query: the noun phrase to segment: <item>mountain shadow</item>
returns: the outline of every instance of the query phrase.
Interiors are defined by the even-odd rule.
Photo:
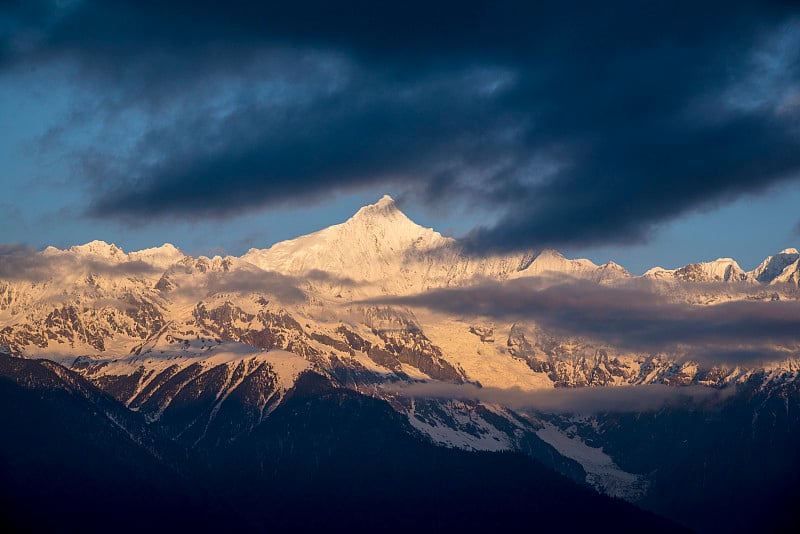
[[[6,437],[0,441],[0,524],[8,531],[44,532],[225,531],[265,532],[280,529],[414,530],[423,531],[550,527],[573,530],[606,524],[618,531],[679,532],[678,526],[624,502],[598,495],[519,453],[474,453],[434,446],[416,433],[404,418],[383,401],[333,386],[324,376],[309,372],[302,375],[283,403],[249,435],[235,441],[221,440],[219,449],[177,452],[155,423],[150,424],[78,376],[51,362],[26,360],[0,355],[0,425]]]

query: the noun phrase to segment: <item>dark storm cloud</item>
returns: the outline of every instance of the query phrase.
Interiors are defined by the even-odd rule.
[[[63,63],[73,66],[81,88],[89,89],[83,121],[104,120],[106,137],[127,136],[130,146],[101,145],[78,153],[78,173],[94,193],[87,212],[100,217],[144,218],[224,216],[287,202],[317,202],[335,192],[385,184],[410,191],[431,203],[454,198],[495,214],[497,225],[476,228],[467,238],[475,251],[608,242],[643,241],[653,226],[687,212],[799,178],[798,95],[800,84],[800,20],[790,6],[754,2],[704,3],[592,2],[538,6],[530,2],[340,2],[261,3],[88,1],[68,3],[58,9],[41,2],[10,3],[0,25],[0,63],[6,71]],[[131,112],[138,117],[133,128],[123,120]]]
[[[147,181],[142,188],[132,188],[121,178],[123,186],[106,190],[92,205],[93,214],[108,216],[120,214],[142,215],[144,206],[158,213],[179,213],[199,216],[224,215],[263,205],[265,201],[275,204],[298,198],[321,196],[339,188],[371,184],[377,179],[392,180],[417,174],[425,169],[448,164],[438,158],[447,153],[457,154],[469,149],[474,160],[488,160],[491,141],[472,133],[482,117],[496,121],[480,98],[465,92],[456,101],[451,95],[455,82],[448,87],[422,85],[409,89],[426,93],[426,100],[386,97],[384,88],[362,87],[309,102],[288,104],[277,108],[269,103],[255,104],[212,122],[200,119],[193,125],[190,147],[182,136],[183,128],[168,127],[165,131],[152,132],[139,149],[150,154],[157,147],[170,153],[168,161],[159,160],[150,166],[140,166],[137,172],[159,178]],[[445,122],[433,120],[423,125],[426,117],[435,117],[438,112],[452,118]]]
[[[545,286],[539,281],[520,280],[506,283],[486,283],[473,287],[435,290],[415,296],[374,299],[380,303],[424,307],[466,317],[483,316],[511,322],[531,320],[549,332],[566,336],[579,336],[602,342],[620,349],[654,353],[667,352],[682,355],[691,360],[711,364],[722,363],[732,365],[780,360],[800,354],[800,301],[735,301],[712,305],[693,305],[672,301],[657,293],[658,285],[646,288],[641,281],[630,287],[611,287],[578,281]]]

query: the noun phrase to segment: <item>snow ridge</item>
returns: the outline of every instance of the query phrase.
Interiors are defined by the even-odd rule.
[[[472,257],[464,253],[460,244],[456,239],[443,236],[431,228],[425,228],[411,221],[398,207],[390,196],[385,195],[375,203],[362,207],[347,221],[298,238],[278,243],[267,249],[250,249],[241,259],[266,270],[272,270],[292,276],[304,276],[318,272],[329,273],[371,286],[371,290],[362,287],[362,291],[369,293],[393,293],[402,294],[424,291],[433,287],[445,287],[465,284],[477,278],[507,279],[517,277],[556,273],[588,276],[599,268],[588,260],[568,260],[556,251],[546,250],[481,258]],[[621,269],[605,276],[626,276],[626,272]]]

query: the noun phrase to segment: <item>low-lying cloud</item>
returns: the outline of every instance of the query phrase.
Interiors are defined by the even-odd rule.
[[[202,282],[202,292],[206,295],[217,293],[261,293],[273,297],[285,303],[296,303],[303,302],[306,298],[306,294],[298,287],[300,283],[297,279],[274,272],[257,270],[250,271],[240,270],[229,272],[220,272],[210,273]],[[195,293],[198,298],[203,298],[200,293]]]
[[[42,281],[65,274],[74,275],[78,273],[114,276],[141,277],[153,276],[159,273],[159,269],[143,261],[134,260],[115,263],[69,253],[63,253],[55,255],[45,255],[27,246],[17,245],[0,244],[0,280],[17,281],[22,280],[36,282]]]
[[[498,388],[480,387],[470,384],[452,384],[440,382],[424,382],[402,383],[385,383],[380,386],[383,391],[407,397],[469,400],[490,404],[499,404],[517,410],[528,410],[549,413],[577,413],[586,414],[606,412],[639,412],[657,410],[668,406],[683,405],[689,402],[713,401],[726,398],[734,392],[733,387],[720,390],[702,386],[675,387],[657,384],[607,387],[558,388],[526,391],[518,388]]]
[[[761,301],[743,300],[710,305],[695,305],[673,301],[655,291],[657,284],[648,289],[638,285],[611,287],[584,280],[546,285],[540,281],[518,280],[504,283],[486,282],[472,287],[435,290],[412,296],[375,299],[371,302],[411,306],[420,306],[465,317],[483,316],[509,322],[524,321],[534,322],[548,332],[567,337],[582,337],[608,344],[619,349],[651,353],[671,353],[707,364],[749,364],[780,360],[800,355],[800,300]]]
[[[69,251],[50,253],[35,250],[24,245],[0,244],[0,281],[19,282],[39,282],[92,275],[146,279],[155,284],[161,274],[176,285],[169,290],[174,297],[200,300],[214,294],[225,293],[243,294],[250,293],[259,293],[273,297],[286,304],[303,302],[308,297],[303,289],[309,284],[321,284],[333,287],[357,288],[358,283],[351,279],[316,270],[306,273],[301,277],[291,276],[272,271],[266,271],[254,266],[242,266],[229,270],[212,270],[197,272],[192,265],[175,265],[165,270],[141,260],[109,261]]]

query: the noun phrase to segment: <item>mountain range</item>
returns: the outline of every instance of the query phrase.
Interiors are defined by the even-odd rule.
[[[421,528],[538,525],[572,529],[613,523],[621,530],[780,530],[790,518],[800,472],[800,314],[800,253],[787,247],[747,273],[730,257],[669,270],[656,267],[637,277],[611,261],[601,266],[547,249],[504,255],[477,256],[458,241],[413,223],[387,195],[340,224],[237,257],[191,257],[170,244],[130,253],[100,240],[62,250],[8,249],[0,260],[0,382],[7,439],[2,446],[4,518],[10,526],[102,530],[110,524],[135,531],[158,517],[164,528],[267,530],[276,527],[314,527],[353,522],[353,529],[398,528],[398,521],[417,521]],[[152,514],[133,518],[131,504]]]

